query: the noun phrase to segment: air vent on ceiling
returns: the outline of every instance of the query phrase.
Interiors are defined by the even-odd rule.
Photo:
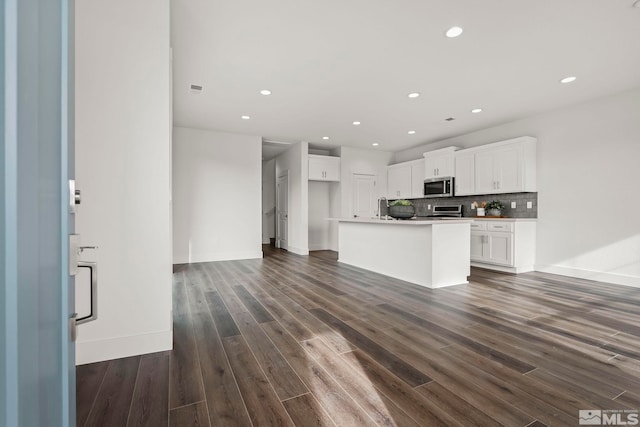
[[[190,92],[195,94],[199,94],[202,93],[203,89],[203,86],[201,85],[190,84]]]
[[[456,119],[453,117],[449,117],[444,120],[446,121],[453,121]]]

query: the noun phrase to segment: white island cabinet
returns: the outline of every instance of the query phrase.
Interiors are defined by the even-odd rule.
[[[339,223],[339,250],[338,261],[412,283],[430,288],[436,288],[467,283],[470,272],[470,229],[471,219],[411,220],[385,220],[353,218],[336,219]]]

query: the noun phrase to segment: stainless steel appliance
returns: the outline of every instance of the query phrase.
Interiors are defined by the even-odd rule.
[[[454,195],[454,177],[440,177],[438,178],[434,178],[428,179],[424,181],[424,192],[423,190],[424,197],[430,198],[435,197],[450,197]]]
[[[433,209],[432,214],[428,215],[428,217],[450,217],[457,218],[462,217],[462,205],[443,205],[439,206],[434,206]]]

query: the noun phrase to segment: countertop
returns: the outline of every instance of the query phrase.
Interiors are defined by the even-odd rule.
[[[495,217],[468,217],[468,219],[471,219],[477,221],[493,221],[516,222],[536,222],[538,218],[519,218],[499,217],[501,218]]]
[[[439,218],[419,217],[405,220],[391,219],[363,218],[359,217],[357,218],[328,218],[331,220],[342,222],[362,223],[373,224],[388,224],[412,226],[418,226],[451,223],[471,223],[474,218]]]

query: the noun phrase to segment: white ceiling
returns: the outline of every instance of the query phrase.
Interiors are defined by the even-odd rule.
[[[270,0],[171,0],[174,95],[174,124],[182,126],[264,136],[268,140],[373,148],[372,143],[379,142],[378,150],[397,151],[640,86],[640,8],[632,8],[633,0]],[[464,33],[456,39],[445,38],[444,31],[454,25],[464,27]],[[201,94],[190,93],[190,83],[205,86]],[[574,83],[559,84],[561,77],[578,76]],[[421,92],[420,98],[408,99],[409,92]],[[259,95],[263,88],[273,91],[271,96]],[[483,113],[471,114],[472,108],[483,108]]]

